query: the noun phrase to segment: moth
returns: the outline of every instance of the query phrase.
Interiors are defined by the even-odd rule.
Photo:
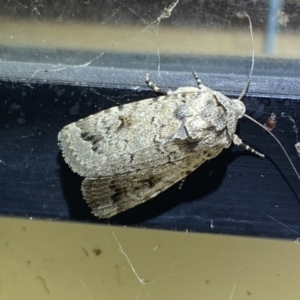
[[[195,72],[194,76],[198,87],[181,87],[173,91],[166,92],[150,81],[149,75],[146,75],[146,83],[153,91],[162,95],[157,97],[110,108],[65,126],[58,134],[58,140],[64,159],[73,171],[84,177],[82,188],[83,197],[91,208],[93,214],[101,218],[108,218],[144,202],[156,196],[176,183],[182,183],[188,175],[204,163],[220,154],[222,150],[229,147],[233,143],[239,146],[243,145],[246,149],[261,157],[265,156],[246,145],[235,133],[238,120],[244,116],[251,119],[245,112],[245,106],[241,100],[249,85],[254,62],[254,49],[252,55],[252,65],[247,86],[238,99],[230,99],[221,93],[213,90],[203,84]],[[265,129],[263,125],[254,120],[255,122]],[[248,16],[252,35],[251,21]]]
[[[217,156],[224,148],[228,148],[231,144],[242,145],[242,141],[235,133],[238,119],[244,116],[245,110],[244,104],[239,100],[232,100],[220,93],[212,90],[201,83],[200,79],[195,75],[199,87],[183,87],[156,98],[152,98],[111,108],[85,118],[64,127],[57,137],[65,160],[73,171],[84,177],[82,188],[83,195],[95,215],[104,218],[109,217],[135,206],[152,198],[176,183],[182,181],[193,171],[205,162]],[[147,75],[146,82],[156,92],[163,92],[151,82]]]

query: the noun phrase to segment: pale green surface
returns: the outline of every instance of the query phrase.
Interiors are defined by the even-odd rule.
[[[228,236],[126,228],[45,221],[34,221],[19,219],[0,218],[0,299],[123,299],[243,299],[299,299],[300,291],[299,277],[300,261],[300,245],[295,241],[287,241],[234,237]],[[140,283],[143,279],[145,284]]]

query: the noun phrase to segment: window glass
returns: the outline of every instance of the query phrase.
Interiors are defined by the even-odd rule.
[[[188,71],[195,67],[200,72],[236,73],[247,74],[249,70],[251,51],[249,24],[247,18],[241,16],[246,11],[252,19],[256,59],[262,58],[291,59],[298,59],[300,54],[299,21],[297,14],[300,4],[296,1],[238,1],[194,1],[190,0],[172,1],[115,1],[107,0],[99,1],[93,0],[77,1],[73,0],[59,1],[34,0],[30,1],[20,0],[18,1],[1,1],[0,26],[1,59],[5,61],[17,61],[47,63],[56,65],[48,71],[60,71],[56,66],[65,65],[77,67],[99,66],[113,68],[120,68]],[[276,67],[272,62],[260,68],[257,62],[255,71],[269,75]],[[224,56],[246,58],[236,60],[236,65],[219,58]],[[290,68],[286,70],[287,74],[291,73]],[[279,71],[279,75],[287,75]]]

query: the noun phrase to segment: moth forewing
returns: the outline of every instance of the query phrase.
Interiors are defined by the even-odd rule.
[[[199,157],[187,157],[172,164],[163,164],[156,168],[155,167],[147,173],[143,170],[138,170],[125,175],[116,174],[110,177],[93,178],[95,179],[88,178],[84,179],[82,186],[82,190],[84,198],[92,210],[93,214],[101,218],[107,218],[140,204],[156,196],[160,193],[167,189],[175,183],[180,181],[204,162],[203,158],[198,156]]]

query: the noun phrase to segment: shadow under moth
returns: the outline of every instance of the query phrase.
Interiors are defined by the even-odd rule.
[[[264,126],[245,114],[245,106],[241,100],[248,88],[254,64],[254,56],[251,20],[248,16],[250,26],[252,45],[252,65],[247,85],[238,99],[231,99],[205,86],[194,72],[198,87],[181,87],[173,91],[165,92],[150,81],[149,76],[145,75],[147,85],[162,96],[111,108],[97,113],[66,126],[59,132],[58,137],[60,147],[64,158],[73,171],[84,177],[82,185],[83,196],[92,210],[93,214],[101,218],[108,218],[144,202],[156,196],[176,183],[183,182],[188,175],[205,162],[217,156],[224,148],[228,148],[231,144],[242,145],[248,150],[262,157],[263,155],[246,145],[242,141],[235,133],[238,120],[244,116],[252,120],[266,130]],[[276,140],[282,146],[278,140],[271,132],[267,130]]]

